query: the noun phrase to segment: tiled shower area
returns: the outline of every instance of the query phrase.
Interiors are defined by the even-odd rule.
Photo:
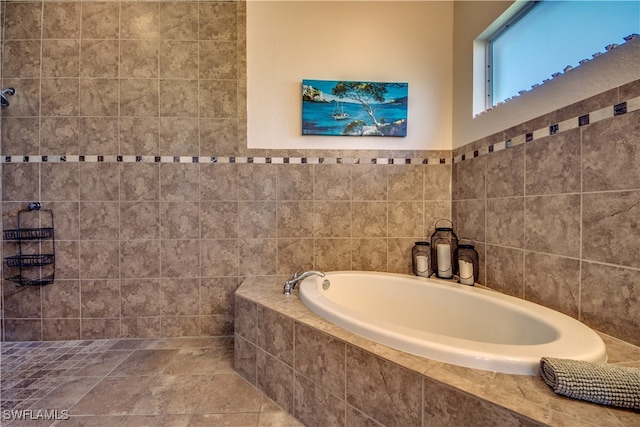
[[[60,340],[232,335],[233,331],[233,293],[244,276],[288,276],[300,268],[384,270],[408,273],[410,246],[430,231],[436,219],[450,216],[451,159],[449,151],[409,153],[339,151],[323,152],[248,150],[246,146],[246,101],[245,2],[30,2],[5,1],[3,85],[17,88],[10,107],[2,110],[2,208],[4,229],[15,228],[17,212],[36,199],[55,214],[56,274],[53,286],[23,289],[4,283],[4,340]],[[4,242],[4,254],[14,254],[16,244]],[[384,158],[386,164],[371,164],[377,158]],[[387,159],[398,157],[397,164],[389,165]]]
[[[410,274],[410,254],[413,243],[431,235],[436,219],[452,218],[458,237],[474,238],[481,259],[480,282],[491,288],[554,308],[582,321],[610,337],[608,343],[619,343],[617,363],[640,365],[640,293],[637,222],[640,196],[640,79],[451,151],[247,149],[246,135],[246,5],[244,1],[0,1],[1,86],[17,89],[0,115],[2,229],[15,229],[17,212],[35,200],[55,213],[55,282],[43,287],[17,287],[10,281],[2,281],[1,320],[2,409],[70,409],[71,420],[58,420],[56,425],[191,426],[298,425],[282,408],[295,412],[293,401],[279,402],[279,384],[258,381],[258,373],[234,372],[234,345],[272,355],[278,367],[302,373],[295,384],[310,393],[325,375],[280,358],[268,345],[246,337],[233,299],[242,281],[280,283],[298,269],[383,271]],[[450,382],[496,385],[477,373],[438,377],[431,387],[449,392]],[[638,416],[608,415],[612,425],[632,425]],[[369,349],[352,352],[367,363],[381,363]],[[316,326],[297,326],[302,338],[314,341]],[[2,258],[17,253],[17,242],[3,241]],[[337,393],[332,387],[311,399],[330,403]],[[13,421],[9,425],[49,425],[45,420]],[[529,425],[530,418],[514,417],[508,425]],[[638,38],[617,49],[640,49]],[[405,366],[397,359],[390,363],[391,372]],[[3,264],[3,279],[17,272]],[[350,409],[358,405],[348,396],[342,396]],[[379,425],[359,417],[361,425]]]

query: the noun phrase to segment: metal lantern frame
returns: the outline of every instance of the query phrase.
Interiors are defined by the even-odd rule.
[[[479,275],[479,255],[475,248],[475,242],[471,239],[465,238],[461,238],[455,255],[455,263],[458,267],[458,275],[460,283],[473,286],[477,282]],[[462,261],[471,264],[472,268],[471,273],[471,277],[468,273],[468,267],[464,269],[462,268],[460,262]]]
[[[414,244],[412,251],[412,271],[414,275],[422,277],[430,277],[432,273],[431,263],[430,261],[431,257],[430,250],[430,243],[425,241],[419,241]],[[426,270],[421,270],[418,265],[417,258],[418,256],[422,256],[426,257]]]
[[[455,260],[455,255],[458,245],[458,239],[454,231],[452,222],[447,219],[441,219],[436,221],[435,226],[435,230],[431,237],[431,261],[432,269],[436,276],[436,277],[444,279],[452,279],[457,272],[457,266]],[[449,245],[448,257],[450,261],[450,266],[446,270],[439,268],[438,245],[443,245],[444,244]],[[445,272],[451,269],[450,275],[442,272]],[[441,226],[444,221],[448,223],[446,226]],[[444,262],[444,258],[440,257],[440,262]],[[442,256],[447,254],[441,253]]]

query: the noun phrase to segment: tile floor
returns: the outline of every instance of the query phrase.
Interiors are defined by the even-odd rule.
[[[24,426],[48,426],[65,427],[84,426],[205,427],[226,426],[302,426],[297,421],[236,373],[233,369],[233,338],[186,338],[182,339],[143,339],[35,342],[0,342],[1,395],[0,425],[13,427]]]

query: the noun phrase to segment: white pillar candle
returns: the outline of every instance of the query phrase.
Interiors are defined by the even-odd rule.
[[[450,278],[453,276],[452,271],[451,248],[449,244],[437,244],[437,259],[438,277],[443,278]]]
[[[474,283],[473,264],[470,262],[462,260],[459,260],[459,269],[460,283],[467,285],[473,285]]]
[[[428,260],[427,256],[422,255],[418,255],[417,257],[416,255],[416,265],[417,275],[420,276],[424,277],[428,277]]]

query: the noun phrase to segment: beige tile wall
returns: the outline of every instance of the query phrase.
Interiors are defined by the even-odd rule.
[[[414,241],[430,234],[435,219],[450,216],[450,164],[373,165],[369,164],[251,164],[94,162],[88,161],[4,163],[2,171],[3,228],[15,228],[15,215],[28,201],[39,200],[54,211],[56,226],[56,282],[44,288],[16,289],[11,282],[3,282],[5,340],[73,339],[123,337],[159,337],[232,334],[233,326],[232,295],[243,277],[254,275],[289,275],[300,268],[381,270],[410,273],[409,254]],[[146,2],[10,1],[6,3],[3,84],[17,87],[11,107],[2,111],[2,155],[31,156],[243,156],[408,157],[449,157],[451,153],[247,151],[245,133],[245,2]],[[17,249],[5,241],[5,254]]]
[[[527,142],[517,143],[517,137],[606,107],[611,114],[614,105],[640,96],[640,81],[636,81],[492,136],[455,151],[454,156],[514,138],[513,147],[456,163],[453,167],[452,215],[460,230],[481,242],[482,282],[501,291],[553,308],[583,321],[596,329],[635,344],[640,344],[640,236],[638,224],[640,207],[640,111],[636,110]]]
[[[18,290],[9,282],[3,282],[3,338],[9,340],[179,336],[232,333],[232,295],[239,281],[247,275],[287,275],[299,268],[354,269],[409,272],[409,252],[414,240],[430,235],[436,218],[449,217],[453,205],[457,235],[477,239],[482,264],[481,281],[499,290],[551,306],[620,338],[634,340],[640,329],[637,247],[633,216],[638,197],[637,112],[454,165],[289,164],[31,163],[2,163],[2,197],[3,229],[15,227],[15,213],[29,201],[38,200],[55,211],[56,226],[57,274],[54,286]],[[244,2],[106,2],[3,1],[2,87],[13,86],[19,91],[0,115],[1,155],[270,156],[383,157],[451,157],[451,153],[254,151],[246,150],[245,15]],[[468,145],[479,148],[639,95],[638,81]],[[2,256],[14,254],[15,248],[5,242]]]
[[[3,28],[4,18],[5,0],[0,0],[0,45],[3,45],[3,41],[4,33]],[[3,337],[3,326],[4,298],[0,298],[0,321],[0,341]],[[2,68],[3,61],[4,49],[0,48],[0,86],[3,84],[3,66]],[[2,129],[2,120],[0,120],[0,137],[1,139],[3,134]],[[0,249],[0,256],[4,262],[4,256],[1,246]],[[2,208],[2,202],[0,196],[0,211]],[[0,173],[2,173],[2,165],[0,162]],[[0,195],[1,193],[1,181],[0,179]],[[5,89],[1,86],[0,89]],[[0,114],[2,114],[1,109],[0,110]]]

